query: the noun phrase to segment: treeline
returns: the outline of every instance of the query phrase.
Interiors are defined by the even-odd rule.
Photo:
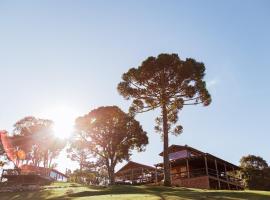
[[[69,140],[62,140],[56,137],[53,131],[53,121],[46,119],[39,119],[32,116],[23,118],[14,124],[14,130],[9,134],[5,131],[1,131],[0,150],[0,166],[5,165],[8,158],[16,166],[28,164],[50,168],[56,167],[55,159],[63,148],[67,147],[68,158],[79,163],[79,168],[72,173],[69,170],[67,173],[72,181],[90,184],[98,184],[109,180],[109,184],[114,184],[114,178],[115,166],[119,163],[130,158],[132,150],[143,151],[148,143],[147,133],[143,130],[141,125],[135,118],[136,114],[158,109],[160,110],[160,115],[155,119],[156,123],[155,130],[160,134],[164,143],[163,147],[164,157],[164,185],[171,186],[168,151],[169,137],[169,133],[176,135],[182,134],[183,128],[178,122],[178,115],[184,106],[201,104],[207,107],[211,102],[211,97],[206,88],[206,84],[204,80],[205,72],[205,68],[204,64],[191,58],[184,60],[180,59],[177,54],[161,54],[156,57],[149,57],[145,60],[136,68],[132,68],[122,75],[122,81],[118,84],[117,91],[127,100],[133,100],[128,113],[123,112],[119,107],[115,106],[100,107],[91,111],[83,116],[79,117],[75,120],[75,132]],[[260,157],[249,155],[241,159],[242,176],[246,187],[250,189],[258,189],[269,190],[270,186],[270,170],[267,162]]]
[[[122,80],[117,87],[118,92],[127,100],[133,100],[128,113],[123,112],[119,107],[115,106],[100,107],[91,111],[86,115],[76,119],[76,131],[72,138],[68,143],[68,152],[71,159],[79,162],[80,168],[77,173],[82,174],[87,167],[90,161],[95,163],[96,171],[105,168],[109,178],[110,184],[114,184],[114,172],[116,164],[129,159],[133,150],[143,151],[148,143],[148,138],[146,133],[142,128],[140,124],[135,118],[135,114],[146,112],[157,109],[160,113],[155,120],[155,129],[160,135],[163,141],[164,185],[171,186],[170,166],[168,150],[169,140],[169,133],[176,135],[182,134],[183,128],[178,122],[178,117],[179,113],[185,106],[194,105],[199,105],[208,106],[211,102],[211,97],[206,87],[206,82],[204,81],[205,71],[204,63],[198,62],[194,59],[190,58],[183,60],[176,54],[161,54],[156,57],[149,57],[145,60],[136,68],[132,68],[122,75]],[[53,161],[65,144],[58,140],[52,133],[52,121],[33,117],[26,117],[15,124],[13,134],[12,150],[8,150],[8,156],[17,165],[31,163],[37,166],[53,167]]]

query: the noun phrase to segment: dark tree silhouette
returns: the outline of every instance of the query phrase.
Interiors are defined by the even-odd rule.
[[[109,106],[105,107],[100,107],[91,111],[91,112],[84,116],[80,117],[76,120],[76,128],[82,140],[87,144],[89,151],[96,159],[99,166],[106,166],[108,173],[110,184],[114,184],[114,171],[116,164],[124,160],[128,160],[131,154],[131,150],[135,149],[139,151],[143,151],[145,147],[148,143],[148,138],[138,121],[124,112],[116,106]]]
[[[4,166],[6,163],[6,153],[4,147],[2,143],[2,139],[1,138],[2,134],[4,134],[7,132],[5,131],[0,131],[0,168]]]
[[[5,152],[2,142],[1,137],[0,138],[0,156],[4,156]],[[1,130],[0,133],[1,134]],[[2,135],[0,135],[0,136],[1,136]]]
[[[9,139],[8,132],[6,130],[2,130],[1,132],[0,130],[0,158],[1,160],[0,165],[3,166],[11,162],[15,165],[14,160],[14,152],[12,147],[13,147]]]
[[[246,188],[250,189],[263,190],[270,190],[270,169],[267,163],[262,157],[253,155],[249,155],[247,156],[243,156],[240,161],[241,172],[244,183]]]
[[[162,133],[164,145],[163,149],[164,153],[164,172],[165,178],[164,185],[169,186],[171,185],[170,174],[168,148],[169,141],[168,134],[170,132],[176,135],[181,134],[183,127],[180,125],[173,127],[178,121],[178,112],[186,105],[193,105],[202,104],[207,107],[211,102],[211,97],[206,88],[206,84],[203,80],[205,73],[205,68],[204,64],[191,58],[186,59],[185,61],[180,59],[177,54],[161,54],[157,57],[149,57],[137,68],[132,68],[122,76],[123,81],[119,83],[118,88],[119,93],[127,100],[134,99],[130,108],[132,114],[145,112],[159,108],[161,109],[161,115],[157,117],[155,130]]]
[[[240,166],[243,168],[248,168],[261,170],[267,168],[268,166],[267,162],[266,162],[262,157],[253,155],[249,155],[247,156],[243,156],[240,161]]]

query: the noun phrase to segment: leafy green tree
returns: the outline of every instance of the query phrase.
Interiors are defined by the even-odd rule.
[[[137,149],[139,151],[143,151],[145,146],[148,144],[148,138],[138,121],[135,120],[134,117],[130,116],[124,112],[116,106],[109,106],[105,107],[100,107],[91,111],[86,115],[82,117],[77,118],[75,123],[77,131],[82,141],[84,141],[87,145],[88,149],[92,156],[96,159],[97,163],[100,167],[105,166],[107,170],[109,178],[110,184],[114,184],[114,172],[116,164],[130,158],[131,152],[133,149]]]
[[[82,184],[91,185],[98,185],[98,172],[89,170],[75,170],[74,172],[69,175],[69,181],[78,183]]]
[[[71,138],[69,143],[69,147],[67,150],[68,158],[69,158],[73,161],[77,162],[79,165],[79,171],[82,171],[84,167],[88,167],[89,165],[89,160],[91,157],[91,156],[87,147],[87,143],[79,137],[75,137],[77,136]]]
[[[249,169],[247,168],[261,170],[267,168],[268,166],[267,162],[262,158],[263,157],[253,155],[249,155],[247,156],[243,156],[240,161],[240,165],[242,168]]]
[[[211,97],[206,88],[206,84],[203,80],[205,73],[205,68],[204,64],[191,58],[184,60],[180,59],[177,54],[161,54],[157,57],[148,57],[138,68],[132,68],[122,75],[123,81],[118,84],[118,91],[126,100],[133,99],[133,100],[130,110],[132,114],[145,112],[159,108],[161,109],[161,114],[156,119],[155,131],[162,133],[164,146],[163,147],[164,174],[165,176],[164,185],[171,186],[168,147],[169,142],[168,133],[170,132],[178,136],[182,131],[182,125],[173,126],[178,122],[178,112],[186,105],[193,105],[202,104],[207,107],[211,102]]]
[[[240,161],[241,172],[243,181],[244,181],[245,187],[249,189],[264,190],[270,190],[270,169],[267,163],[262,157],[253,155],[249,155],[247,156],[243,156]]]
[[[99,185],[101,182],[103,185],[107,184],[108,176],[108,174],[106,168],[103,167],[105,166],[100,166],[99,164],[92,162],[87,162],[89,163],[85,165],[84,164],[82,169],[78,169],[74,170],[71,174],[71,171],[68,175],[69,177],[69,181],[83,184],[92,185]]]
[[[59,155],[60,151],[65,147],[65,141],[58,138],[53,134],[53,122],[50,120],[40,119],[30,116],[31,117],[26,117],[22,119],[15,123],[14,128],[13,135],[11,139],[14,147],[14,151],[16,155],[16,165],[27,164],[31,161],[34,166],[39,166],[43,163],[43,167],[49,167],[54,166],[52,162],[55,157]]]

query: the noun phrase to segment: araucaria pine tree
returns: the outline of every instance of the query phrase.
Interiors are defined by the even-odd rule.
[[[178,118],[178,113],[186,105],[193,105],[202,104],[207,107],[211,102],[211,97],[206,88],[206,83],[203,79],[205,75],[205,68],[204,64],[188,57],[186,60],[181,60],[177,54],[161,54],[156,57],[148,57],[139,67],[130,69],[125,73],[122,76],[123,81],[119,83],[118,88],[119,93],[127,100],[132,99],[133,101],[129,111],[134,114],[145,112],[159,108],[161,109],[161,114],[156,119],[156,124],[155,129],[162,134],[164,146],[163,147],[164,177],[165,175],[164,184],[166,186],[171,186],[168,148],[169,142],[168,136],[169,132],[177,135],[181,133],[183,129],[181,125],[176,125]]]

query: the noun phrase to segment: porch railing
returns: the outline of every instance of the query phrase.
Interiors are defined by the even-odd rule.
[[[188,171],[183,171],[175,173],[171,173],[171,176],[173,180],[178,179],[193,178],[202,176],[206,176],[207,175],[206,170],[206,168],[198,168],[200,169],[195,169]],[[223,173],[216,173],[218,172],[214,169],[208,168],[208,175],[213,177],[218,178],[222,180],[238,184],[239,185],[241,185],[241,179],[233,176],[227,175],[227,176]]]

